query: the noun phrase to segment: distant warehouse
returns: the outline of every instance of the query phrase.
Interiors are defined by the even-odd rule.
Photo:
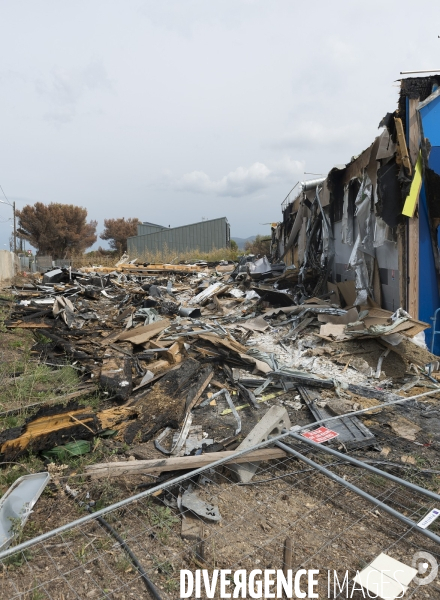
[[[147,222],[142,223],[138,225],[138,235],[127,239],[129,256],[141,255],[146,252],[161,252],[165,249],[175,252],[183,252],[197,250],[204,253],[216,249],[230,247],[230,226],[226,217],[207,220],[188,225],[171,228]]]

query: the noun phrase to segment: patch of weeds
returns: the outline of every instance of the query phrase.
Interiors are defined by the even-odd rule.
[[[149,515],[152,505],[152,501],[150,497],[146,497],[146,498],[136,502],[135,507],[137,511],[140,515],[145,516]]]
[[[34,337],[37,344],[47,345],[52,343],[52,340],[46,337],[41,333],[35,330]]]
[[[179,587],[179,582],[172,578],[168,578],[164,584],[164,588],[166,592],[170,593],[176,591]]]
[[[172,512],[169,507],[162,507],[158,506],[151,510],[150,515],[150,520],[152,524],[155,528],[156,534],[161,541],[164,542],[168,539],[169,534],[174,524],[180,521]]]
[[[31,451],[30,451],[18,460],[22,466],[27,469],[28,472],[37,472],[42,470],[43,463],[40,457]]]
[[[20,426],[23,425],[23,424],[26,419],[25,415],[24,414],[11,415],[5,416],[1,421],[3,429],[7,429]]]
[[[102,401],[100,397],[99,393],[95,393],[86,396],[80,399],[78,403],[79,405],[88,407],[89,408],[96,412],[100,407]]]
[[[24,529],[22,535],[23,540],[27,540],[32,539],[37,536],[40,530],[38,524],[34,521],[31,519],[29,519],[24,526]]]
[[[31,559],[31,553],[28,549],[11,555],[2,560],[2,564],[12,569],[21,567],[23,564]],[[11,525],[10,529],[10,533],[13,537],[13,544],[16,545],[20,544],[23,540],[23,527],[21,517],[15,517],[17,518],[10,517]]]
[[[104,537],[106,538],[101,538],[96,541],[95,544],[95,548],[99,550],[103,550],[105,551],[110,550],[114,542],[113,541],[110,537]]]
[[[165,527],[170,528],[175,523],[179,522],[179,520],[170,509],[169,507],[159,506],[152,509],[150,518],[152,524],[161,528]]]
[[[98,484],[91,489],[91,495],[93,498],[97,497],[95,506],[96,510],[100,510],[100,509],[113,503],[116,498],[118,494],[114,484],[108,480],[106,480],[99,484]]]
[[[8,346],[11,348],[22,348],[24,345],[24,341],[19,339],[9,340]]]
[[[374,485],[378,487],[386,487],[387,483],[387,481],[384,477],[377,475],[373,474],[368,476],[368,481]]]
[[[89,543],[82,545],[78,550],[76,554],[77,557],[79,561],[83,563],[86,562],[87,558],[87,549],[90,544],[90,541]]]
[[[126,573],[133,569],[133,565],[131,561],[125,552],[122,552],[115,560],[115,565],[117,570],[123,573]]]
[[[134,438],[133,443],[141,443],[144,432],[141,430],[139,430],[136,434]]]
[[[23,564],[30,561],[32,557],[31,551],[27,550],[23,550],[25,551],[18,552],[7,557],[2,560],[2,564],[6,566],[10,569],[20,568]]]
[[[171,575],[174,571],[174,567],[173,566],[170,562],[161,560],[157,557],[153,555],[152,556],[152,560],[154,564],[155,567],[159,573],[167,576]]]
[[[416,462],[416,464],[419,468],[423,468],[427,466],[429,464],[426,458],[422,456],[418,455],[414,455],[414,458]]]
[[[23,536],[23,529],[22,518],[20,517],[9,517],[11,524],[9,532],[13,537],[16,544],[20,544],[22,540]]]
[[[3,488],[4,492],[8,488],[20,477],[24,475],[29,474],[30,470],[19,464],[14,464],[0,471],[0,489]]]
[[[33,589],[31,592],[31,600],[43,600],[47,598],[46,594],[40,590],[38,589]]]
[[[20,361],[16,361],[2,365],[0,372],[0,382],[3,378],[5,385],[2,394],[2,400],[13,403],[12,406],[24,406],[37,400],[43,400],[51,398],[58,394],[60,395],[67,394],[75,390],[78,384],[78,375],[76,370],[67,365],[57,369],[53,369],[46,365],[37,363],[29,359],[29,356],[24,355]],[[9,373],[22,373],[19,377],[11,378],[6,375]]]

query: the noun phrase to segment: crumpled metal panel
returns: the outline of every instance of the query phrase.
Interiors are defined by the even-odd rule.
[[[373,213],[371,209],[372,183],[367,173],[365,172],[360,188],[355,201],[355,217],[356,215],[359,230],[360,240],[360,247],[363,252],[373,256],[375,255],[373,243],[374,234],[372,216],[373,218]]]
[[[354,230],[353,232],[353,220],[349,214],[349,185],[344,185],[343,208],[343,213],[341,227],[341,240],[343,244],[353,245]]]

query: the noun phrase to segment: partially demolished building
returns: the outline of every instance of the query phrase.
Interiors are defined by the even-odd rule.
[[[346,305],[364,306],[372,303],[392,312],[403,306],[414,318],[430,323],[440,305],[439,285],[440,277],[439,243],[437,230],[440,219],[440,76],[402,79],[397,111],[386,115],[380,124],[383,130],[370,146],[347,164],[334,167],[325,178],[304,182],[296,196],[293,190],[282,203],[283,220],[272,231],[272,254],[298,273],[298,281],[316,296],[329,292],[341,296]],[[425,331],[427,345],[431,345],[433,328]],[[440,343],[435,342],[436,353],[440,352]]]

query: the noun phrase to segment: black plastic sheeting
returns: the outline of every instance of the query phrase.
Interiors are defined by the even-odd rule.
[[[397,226],[402,218],[402,214],[403,202],[401,189],[398,178],[400,168],[393,159],[379,168],[377,173],[378,181],[377,192],[378,190],[378,201],[376,205],[377,213],[385,222],[388,226],[393,228]]]

